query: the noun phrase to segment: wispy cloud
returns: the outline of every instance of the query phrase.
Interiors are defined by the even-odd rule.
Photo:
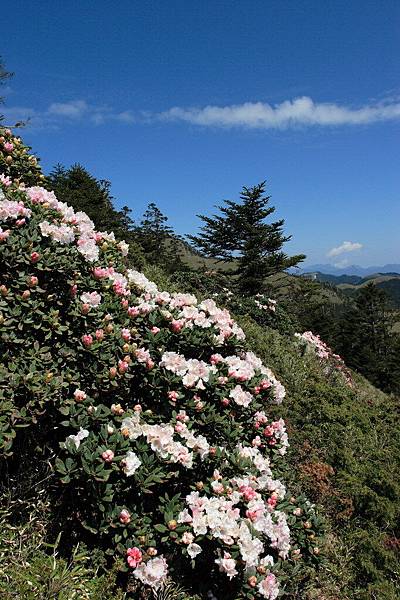
[[[359,250],[364,246],[360,243],[348,241],[344,241],[340,246],[332,248],[327,254],[328,257],[333,257],[338,256],[345,253],[353,252],[357,250]]]
[[[10,120],[30,119],[30,127],[41,128],[45,127],[56,128],[63,124],[71,124],[79,121],[97,125],[112,121],[120,122],[124,124],[166,122],[184,122],[204,127],[239,128],[264,130],[277,129],[283,130],[293,128],[317,126],[321,127],[365,125],[377,122],[400,120],[400,98],[393,97],[383,102],[370,103],[357,108],[333,103],[323,103],[315,102],[309,97],[304,96],[273,105],[261,102],[247,102],[242,104],[222,106],[211,105],[200,108],[181,107],[177,106],[161,112],[135,111],[128,108],[122,111],[117,111],[110,106],[90,104],[85,99],[75,99],[64,102],[53,102],[45,109],[40,111],[36,109],[27,107],[2,108],[1,112]]]
[[[309,97],[304,96],[291,100],[287,100],[279,104],[272,105],[267,103],[257,102],[248,102],[236,105],[220,106],[208,106],[201,108],[189,108],[175,107],[155,115],[159,120],[168,121],[183,121],[202,126],[229,127],[238,127],[256,129],[284,129],[301,126],[323,126],[358,125],[390,120],[400,119],[400,101],[383,102],[373,105],[367,105],[357,108],[352,108],[332,103],[321,103],[315,102]]]
[[[94,125],[100,125],[108,121],[118,121],[124,123],[132,123],[136,120],[134,114],[128,110],[121,112],[116,111],[105,105],[96,105],[90,104],[82,99],[78,99],[65,102],[57,102],[51,103],[48,107],[43,110],[38,110],[31,107],[0,107],[0,111],[4,116],[8,124],[12,124],[18,121],[22,121],[28,124],[30,129],[57,129],[63,125],[79,122],[80,123],[85,122]]]

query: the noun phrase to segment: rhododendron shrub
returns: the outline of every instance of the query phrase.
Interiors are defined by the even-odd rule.
[[[160,589],[169,577],[184,582],[205,599],[210,591],[219,598],[275,598],[283,592],[292,569],[301,561],[317,561],[319,521],[312,506],[302,497],[292,497],[278,476],[289,443],[284,421],[270,417],[268,407],[284,400],[285,388],[246,346],[245,335],[226,310],[219,309],[213,299],[200,302],[192,294],[162,292],[143,275],[125,266],[126,244],[116,242],[112,233],[96,232],[88,216],[58,201],[53,193],[37,186],[23,187],[20,181],[0,184],[1,261],[0,306],[2,357],[0,389],[2,408],[1,434],[3,451],[11,454],[18,427],[39,424],[46,433],[46,443],[57,455],[54,466],[78,525],[93,533],[98,546],[111,555],[120,555],[137,589]]]
[[[310,331],[307,331],[302,334],[294,333],[299,342],[303,347],[304,351],[310,350],[316,354],[322,365],[324,365],[324,370],[327,375],[331,375],[337,373],[343,378],[346,384],[350,387],[354,385],[351,373],[342,359],[339,355],[334,353],[332,349],[317,335]]]

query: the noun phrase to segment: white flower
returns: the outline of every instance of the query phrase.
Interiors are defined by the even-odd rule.
[[[238,572],[235,567],[236,567],[236,560],[232,559],[229,553],[225,552],[223,558],[216,559],[215,562],[219,567],[220,572],[225,572],[229,579],[231,579],[238,574]]]
[[[89,436],[89,431],[85,429],[81,428],[80,428],[79,432],[75,435],[71,435],[66,438],[66,442],[68,441],[72,441],[75,445],[77,449],[79,448],[81,441]]]
[[[143,434],[142,426],[140,424],[140,415],[136,413],[133,417],[128,417],[123,420],[121,426],[121,431],[123,435],[127,434],[130,440],[134,440]]]
[[[188,553],[191,558],[193,559],[199,554],[202,552],[202,549],[198,544],[194,543],[190,543],[187,548]]]
[[[65,245],[73,242],[75,238],[74,232],[72,228],[64,224],[59,225],[59,226],[52,224],[47,221],[43,221],[39,226],[41,233],[44,237],[51,237],[55,241],[61,244]]]
[[[249,406],[249,405],[253,399],[253,396],[248,392],[244,391],[242,387],[240,385],[236,385],[234,389],[230,392],[229,396],[233,399],[235,403],[241,406],[245,407]]]
[[[147,561],[146,563],[141,562],[134,572],[134,576],[142,582],[143,584],[148,585],[155,590],[159,589],[166,578],[168,573],[167,563],[164,557],[160,556]]]
[[[129,244],[128,244],[124,241],[122,241],[117,244],[117,245],[121,252],[124,257],[128,255],[129,249]]]
[[[80,297],[81,302],[85,304],[87,304],[94,308],[99,306],[101,302],[101,298],[102,299],[100,294],[94,291],[95,292],[87,292],[83,293]]]
[[[142,463],[141,462],[137,455],[133,452],[129,450],[124,460],[124,465],[123,470],[127,477],[132,476]]]

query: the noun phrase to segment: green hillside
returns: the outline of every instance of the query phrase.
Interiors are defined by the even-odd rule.
[[[4,130],[3,140],[13,140],[0,154],[0,498],[0,597],[5,600],[258,600],[395,600],[399,597],[400,435],[398,395],[383,393],[347,366],[319,337],[304,329],[309,322],[324,327],[333,316],[354,305],[339,288],[283,273],[269,279],[266,294],[238,295],[230,278],[182,243],[181,258],[192,267],[180,269],[147,260],[132,228],[126,228],[130,245],[122,241],[125,214],[115,213],[104,192],[101,218],[111,214],[121,228],[117,236],[94,228],[96,224],[81,210],[79,188],[72,206],[58,200],[22,141]],[[144,268],[135,270],[138,259]]]

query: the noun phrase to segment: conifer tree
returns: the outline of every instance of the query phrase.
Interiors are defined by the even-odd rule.
[[[172,272],[183,269],[183,264],[179,252],[182,242],[171,227],[167,223],[168,219],[153,201],[148,206],[143,216],[139,226],[136,230],[139,241],[144,251],[147,261],[152,264],[162,265],[165,270]]]
[[[269,205],[270,196],[265,195],[265,181],[251,188],[244,187],[240,195],[240,202],[225,200],[223,206],[217,207],[221,214],[210,217],[199,215],[204,224],[201,228],[201,233],[196,236],[188,236],[195,247],[209,257],[215,258],[219,261],[231,263],[234,267],[231,273],[237,277],[237,286],[242,293],[255,294],[263,290],[266,278],[296,265],[304,259],[304,255],[289,257],[282,250],[283,245],[290,240],[292,236],[285,236],[283,232],[284,219],[267,224],[266,219],[275,211],[275,207]]]
[[[0,85],[4,85],[7,80],[12,76],[12,73],[8,72],[5,67],[2,57],[0,55]],[[4,103],[4,98],[0,95],[0,104]],[[0,113],[0,121],[2,121],[4,117]]]
[[[399,337],[393,330],[393,318],[388,309],[388,300],[385,292],[372,283],[370,283],[359,291],[354,304],[347,312],[343,320],[341,335],[341,346],[340,350],[348,365],[358,370],[373,383],[385,391],[398,391],[400,385],[398,353],[400,348]]]

